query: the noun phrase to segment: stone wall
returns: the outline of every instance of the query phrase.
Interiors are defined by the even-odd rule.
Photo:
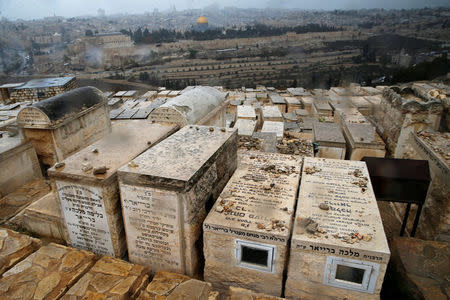
[[[436,99],[430,101],[427,99],[422,99],[414,94],[414,91],[408,88],[391,87],[384,90],[382,100],[380,104],[380,109],[375,111],[374,120],[376,124],[377,130],[382,138],[386,143],[387,148],[391,156],[397,158],[402,158],[410,133],[419,131],[430,130],[434,131],[439,128],[443,107],[442,102]]]
[[[448,141],[450,138],[450,133],[434,133],[424,132],[422,133],[412,134],[406,149],[405,158],[414,159],[425,160],[429,161],[431,181],[428,193],[421,215],[416,235],[420,238],[427,240],[436,240],[450,242],[450,191],[449,146]],[[395,206],[401,216],[404,212],[404,205],[399,204]],[[409,218],[412,219],[415,214],[412,213]]]

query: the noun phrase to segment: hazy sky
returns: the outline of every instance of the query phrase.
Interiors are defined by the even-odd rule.
[[[404,8],[415,8],[443,6],[450,6],[450,0],[219,0],[221,1],[213,0],[0,0],[0,16],[10,19],[30,19],[56,15],[67,17],[85,15],[96,15],[99,8],[105,9],[106,14],[127,13],[136,13],[151,12],[156,8],[162,11],[168,9],[171,5],[175,5],[176,9],[180,10],[192,8],[202,8],[206,6],[214,5],[217,7],[232,6],[246,8],[269,8],[273,7],[286,8],[321,9],[329,10],[338,9],[383,8],[389,9]]]

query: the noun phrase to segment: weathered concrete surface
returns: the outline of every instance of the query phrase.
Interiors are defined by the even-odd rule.
[[[148,283],[148,277],[146,268],[126,262],[116,258],[104,256],[82,277],[73,285],[61,299],[65,300],[98,299],[135,299]]]
[[[0,280],[0,299],[20,300],[36,299],[59,299],[80,277],[84,275],[94,263],[95,255],[89,252],[75,249],[52,243],[42,247],[37,251],[30,255],[3,274]]]
[[[142,291],[137,300],[175,300],[179,299],[194,300],[211,300],[215,299],[210,283],[208,283],[194,279],[184,275],[162,271],[158,271],[144,291]]]
[[[394,299],[425,299],[442,300],[450,298],[449,280],[450,274],[450,248],[449,244],[445,242],[427,241],[412,238],[400,237],[395,237],[391,245],[392,252],[391,261],[386,277],[383,294],[387,297]]]
[[[1,260],[0,269],[0,276],[7,270],[39,248],[41,246],[41,242],[37,239],[6,229],[0,229],[0,256]]]
[[[50,192],[51,187],[48,181],[42,179],[38,179],[27,184],[19,188],[13,192],[7,195],[0,199],[0,225],[6,222],[18,214],[22,210],[35,201],[39,199],[43,196]]]

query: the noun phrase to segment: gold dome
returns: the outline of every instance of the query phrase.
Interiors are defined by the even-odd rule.
[[[208,24],[208,19],[206,17],[202,16],[197,19],[197,24]]]

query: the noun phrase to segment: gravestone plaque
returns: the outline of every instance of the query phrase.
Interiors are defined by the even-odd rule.
[[[220,193],[236,167],[237,151],[237,134],[235,130],[215,127],[197,126],[187,126],[134,159],[131,165],[124,166],[119,171],[119,182],[129,257],[131,262],[151,267],[152,271],[168,270],[195,276],[200,272],[200,252],[196,244],[201,236],[201,225],[206,214],[210,201],[214,201]]]
[[[122,257],[125,251],[125,243],[117,180],[117,169],[127,163],[147,149],[177,130],[175,126],[167,126],[134,120],[132,121],[125,121],[114,124],[112,133],[100,140],[63,161],[63,166],[58,168],[52,167],[48,172],[50,178],[55,181],[64,222],[70,238],[69,244],[75,247],[92,251],[99,254]]]
[[[378,299],[390,254],[377,204],[365,162],[312,158],[306,157],[303,164],[302,179],[291,244],[290,257],[286,287],[286,296],[296,299],[307,297],[319,298],[332,297],[352,299]]]
[[[283,274],[288,252],[288,243],[292,222],[292,218],[299,181],[302,158],[298,156],[248,151],[242,154],[239,166],[228,183],[203,224],[205,264],[204,278],[220,291],[226,291],[230,285],[235,285],[254,289],[272,295],[281,295]]]

